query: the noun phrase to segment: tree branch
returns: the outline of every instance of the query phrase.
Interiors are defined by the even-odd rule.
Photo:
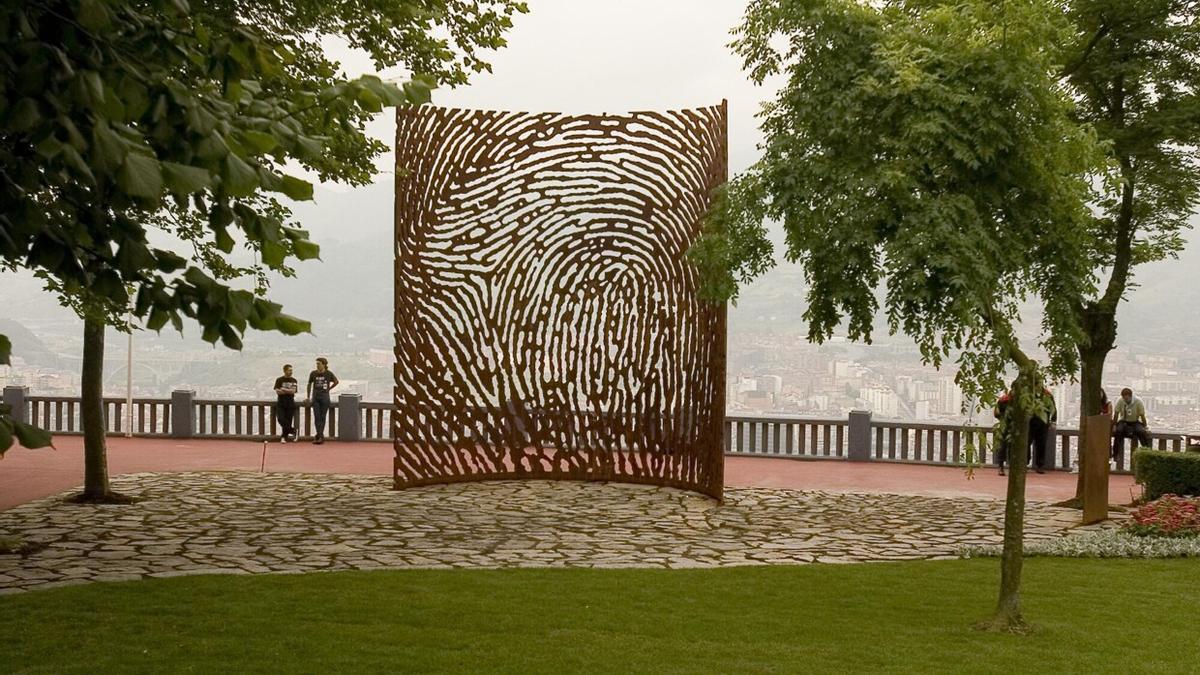
[[[1063,70],[1059,75],[1060,79],[1064,79],[1068,78],[1084,65],[1091,53],[1102,39],[1107,36],[1111,29],[1106,20],[1101,16],[1101,22],[1098,29],[1084,49],[1082,53],[1074,63]]]

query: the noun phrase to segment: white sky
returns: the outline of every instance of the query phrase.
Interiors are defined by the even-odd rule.
[[[753,86],[742,72],[739,59],[729,50],[730,29],[739,23],[745,6],[744,0],[530,0],[530,14],[517,16],[508,35],[509,46],[484,58],[493,64],[493,72],[475,75],[468,86],[434,91],[433,104],[454,107],[540,112],[594,113],[702,107],[729,100],[730,126],[730,171],[737,173],[757,158],[758,131],[755,116],[761,101],[773,94],[773,88]],[[369,59],[344,47],[332,46],[330,51],[351,75],[374,71]],[[386,140],[393,137],[393,116],[386,112],[372,125],[372,134]],[[398,70],[379,73],[383,78],[402,78],[405,74]],[[381,157],[379,167],[390,169],[390,157]]]

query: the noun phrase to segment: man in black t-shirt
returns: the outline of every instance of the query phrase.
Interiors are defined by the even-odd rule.
[[[293,376],[293,367],[287,363],[283,368],[283,376],[276,379],[274,389],[277,396],[277,415],[281,429],[280,443],[284,443],[296,440],[294,424],[296,406],[295,395],[298,390],[298,382]]]
[[[316,359],[316,369],[310,373],[307,386],[307,398],[311,399],[315,418],[316,434],[313,443],[318,445],[324,443],[324,433],[326,416],[331,405],[330,391],[340,383],[338,379],[328,368],[327,358],[321,357]]]

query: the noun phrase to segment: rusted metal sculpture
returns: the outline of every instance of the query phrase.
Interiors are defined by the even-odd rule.
[[[716,188],[727,178],[727,109],[722,105],[685,111],[573,116],[418,107],[398,112],[396,197],[394,487],[474,480],[537,478],[634,482],[691,489],[721,499],[723,482],[722,429],[725,401],[725,308],[696,298],[697,273],[686,257]]]

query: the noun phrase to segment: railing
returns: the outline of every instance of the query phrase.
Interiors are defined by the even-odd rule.
[[[33,396],[26,399],[29,409],[29,421],[57,434],[82,434],[82,424],[80,414],[80,402],[78,398]],[[170,433],[170,399],[134,398],[133,402],[133,413],[130,422],[134,435],[143,436],[164,436]],[[114,435],[124,435],[127,417],[126,398],[104,398],[104,405],[107,433]]]
[[[260,440],[279,436],[282,431],[278,423],[276,406],[274,401],[222,400],[194,400],[196,426],[195,437],[221,437]],[[301,436],[312,436],[314,432],[315,416],[311,404],[297,401],[293,425]],[[337,437],[338,405],[332,405],[327,413],[326,436]]]
[[[880,461],[942,465],[995,464],[995,448],[992,427],[872,420],[868,413],[852,413],[849,419],[817,419],[777,416],[730,416],[725,419],[725,450],[728,455]],[[267,439],[280,435],[274,401],[195,399],[190,392],[175,392],[170,399],[133,398],[131,427],[135,436]],[[357,395],[342,395],[330,406],[326,436],[343,440],[391,442],[391,403],[361,401]],[[22,387],[5,388],[4,399],[18,415],[56,434],[82,434],[78,397],[28,396]],[[1048,464],[1059,469],[1070,468],[1078,457],[1078,430],[1057,428],[1048,451]],[[111,436],[126,434],[126,401],[122,398],[104,398],[106,429]],[[1180,451],[1200,440],[1198,433],[1151,432],[1152,441],[1159,450]],[[315,426],[312,406],[299,402],[296,412],[296,427],[302,436],[312,436]],[[1116,471],[1127,472],[1131,453],[1125,452],[1116,466]]]
[[[991,427],[898,421],[869,421],[869,443],[863,449],[864,459],[942,465],[995,464],[995,438]],[[802,458],[849,458],[849,429],[853,420],[823,420],[803,418],[739,416],[726,418],[726,454]],[[1070,469],[1078,459],[1078,429],[1055,429],[1053,443],[1047,446],[1047,463],[1050,468]],[[1190,444],[1200,443],[1200,435],[1175,432],[1156,432],[1149,434],[1156,449],[1180,452]],[[1132,452],[1124,452],[1115,466],[1117,472],[1128,472]]]
[[[738,455],[770,455],[775,456],[843,458],[847,455],[848,420],[819,420],[813,419],[746,416],[726,417],[725,428],[726,453]]]

